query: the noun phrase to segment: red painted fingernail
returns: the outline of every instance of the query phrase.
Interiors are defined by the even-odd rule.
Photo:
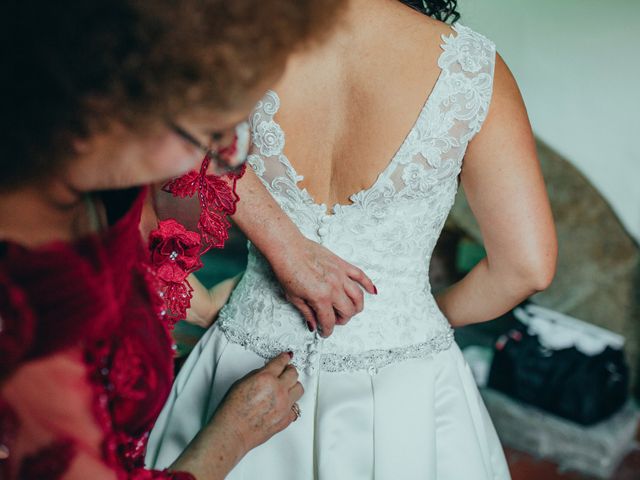
[[[287,353],[291,359],[292,357],[293,359],[293,353],[292,351],[288,351]]]
[[[307,325],[310,332],[313,332],[314,330],[314,329],[311,323],[309,322],[307,322]]]
[[[373,284],[374,294],[376,294],[377,296],[378,292],[377,287],[374,285]]]

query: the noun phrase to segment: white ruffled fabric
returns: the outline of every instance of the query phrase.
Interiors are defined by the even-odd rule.
[[[299,403],[303,416],[288,428],[248,454],[226,478],[233,480],[437,480],[502,480],[510,478],[501,446],[468,367],[458,347],[455,343],[451,348],[430,358],[412,359],[381,368],[376,375],[368,372],[320,372],[314,375],[301,374],[300,379],[306,392]],[[209,419],[232,384],[250,371],[264,365],[263,358],[237,344],[231,343],[215,325],[206,333],[190,356],[177,378],[169,399],[151,434],[147,455],[148,466],[155,468],[166,468],[172,463]]]

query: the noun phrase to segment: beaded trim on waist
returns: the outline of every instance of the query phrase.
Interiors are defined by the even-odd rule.
[[[250,333],[238,325],[222,321],[215,328],[220,328],[229,341],[243,346],[266,360],[272,358],[285,351],[293,352],[292,364],[299,370],[311,375],[320,370],[330,372],[340,372],[365,370],[372,374],[377,374],[377,370],[391,364],[415,358],[426,358],[450,348],[454,339],[453,330],[449,327],[438,332],[427,341],[394,348],[370,349],[360,352],[351,354],[323,352],[323,340],[318,334],[303,345],[286,345],[282,342]]]

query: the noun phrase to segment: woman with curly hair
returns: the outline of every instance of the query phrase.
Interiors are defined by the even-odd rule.
[[[305,304],[287,302],[278,285],[280,262],[265,261],[260,237],[251,240],[247,270],[216,322],[200,342],[185,365],[151,435],[148,460],[159,467],[170,463],[210,416],[230,384],[283,349],[291,351],[306,393],[299,403],[302,415],[298,422],[246,456],[227,478],[231,479],[294,480],[310,479],[331,480],[505,480],[510,477],[502,449],[470,372],[453,337],[453,328],[496,318],[532,294],[549,286],[555,270],[556,237],[527,114],[515,81],[488,38],[457,22],[456,1],[349,0],[336,30],[325,44],[294,56],[276,90],[268,92],[250,115],[252,145],[248,161],[252,168],[237,184],[242,197],[235,218],[240,226],[254,223],[260,205],[252,195],[262,183],[281,207],[300,237],[318,243],[368,273],[379,294],[366,296],[364,309],[345,325],[336,326],[331,336],[305,323],[313,314]],[[488,255],[466,277],[434,297],[427,274],[431,255],[461,182],[481,229]],[[289,252],[284,250],[281,262],[286,264]]]
[[[2,112],[0,119],[0,477],[4,479],[221,479],[245,453],[297,419],[294,404],[303,392],[289,353],[282,353],[236,383],[203,430],[166,470],[148,470],[142,465],[148,434],[169,392],[172,380],[172,344],[161,282],[198,262],[193,250],[201,240],[165,222],[152,236],[152,246],[160,245],[156,260],[150,258],[139,231],[148,185],[179,176],[200,165],[203,145],[214,172],[236,168],[245,158],[232,140],[258,99],[280,77],[289,53],[329,30],[340,2],[336,0],[180,0],[59,0],[11,0],[3,4],[0,23]],[[220,178],[211,193],[230,196],[235,201],[229,186],[242,172]]]

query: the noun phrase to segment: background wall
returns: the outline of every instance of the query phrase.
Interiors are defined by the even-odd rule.
[[[598,188],[615,210],[629,232],[640,242],[640,0],[613,0],[606,2],[585,0],[458,0],[462,22],[491,38],[514,74],[522,91],[536,135],[569,160]]]

